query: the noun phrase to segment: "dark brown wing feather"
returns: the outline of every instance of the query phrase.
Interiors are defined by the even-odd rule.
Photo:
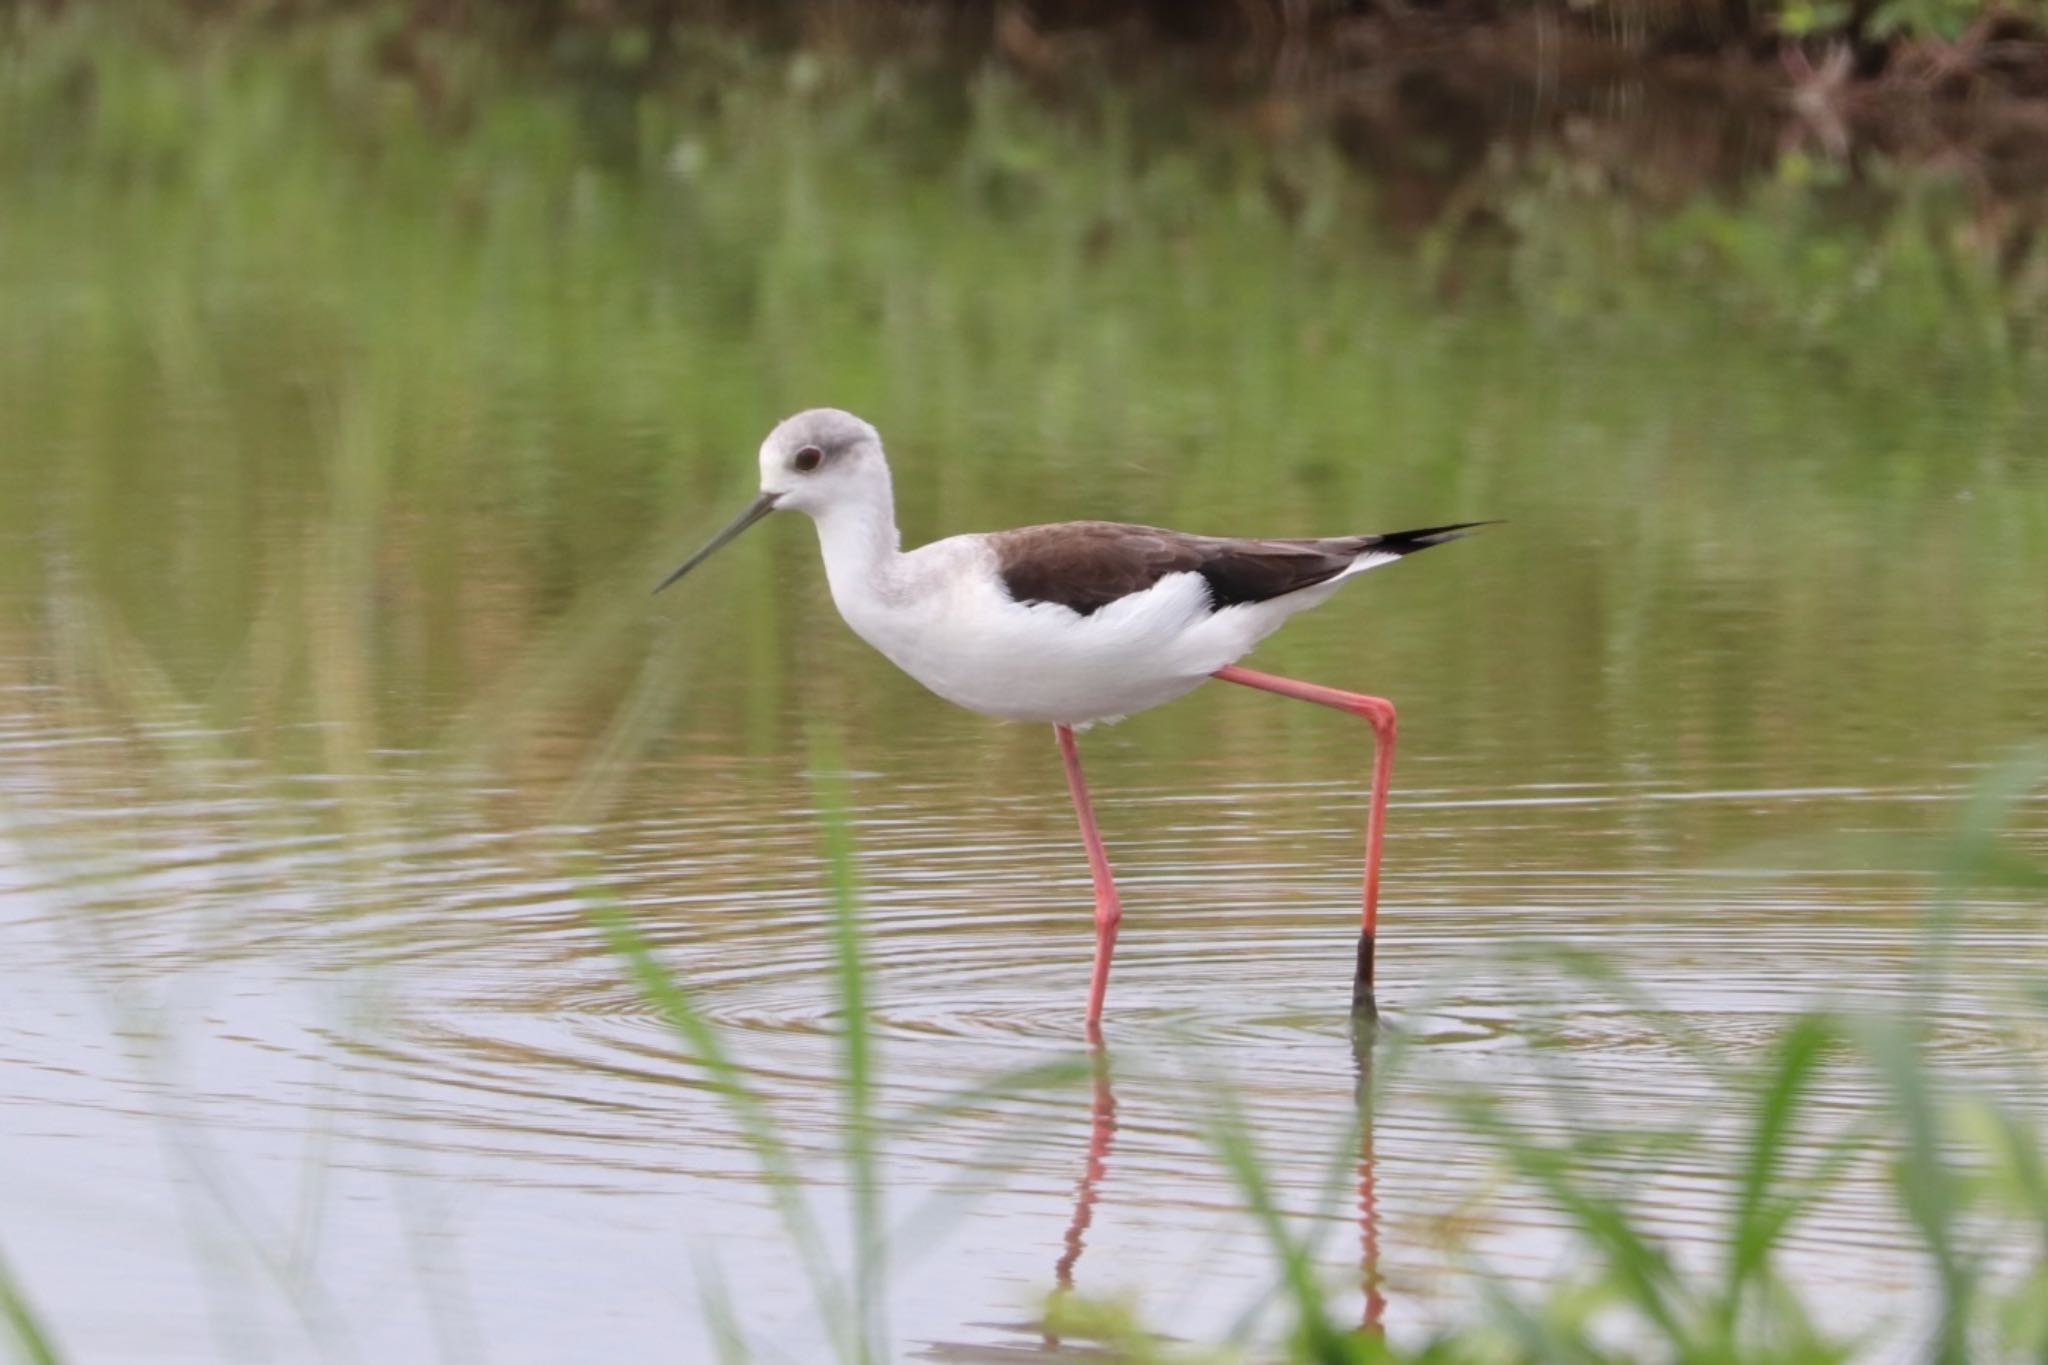
[[[1257,540],[1200,536],[1158,528],[1109,522],[1072,522],[1016,529],[989,535],[1004,585],[1017,602],[1052,602],[1086,615],[1125,596],[1146,590],[1171,573],[1198,572],[1207,581],[1212,609],[1267,600],[1321,584],[1348,568],[1360,554],[1375,550],[1400,556],[1457,537],[1478,522],[1389,534],[1316,539]]]

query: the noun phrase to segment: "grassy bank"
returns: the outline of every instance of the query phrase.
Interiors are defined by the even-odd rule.
[[[1246,73],[1343,69],[1327,49],[1359,48],[1392,31],[1478,29],[1545,15],[1556,25],[1634,53],[1742,51],[1763,44],[1820,37],[1858,44],[1873,70],[1902,43],[1933,41],[1954,45],[1966,63],[2001,55],[2008,79],[2029,69],[2011,53],[1978,53],[1971,44],[2039,38],[2045,14],[2037,0],[1843,0],[1772,0],[1756,5],[1677,4],[1662,0],[1620,0],[1574,6],[1550,0],[1458,0],[1417,8],[1358,0],[1048,0],[1005,6],[977,0],[865,0],[851,5],[779,0],[754,5],[683,0],[619,0],[603,6],[545,0],[369,2],[365,0],[194,0],[161,7],[169,22],[292,24],[342,14],[376,14],[388,34],[461,33],[569,65],[654,70],[690,49],[692,30],[713,25],[784,50],[821,44],[901,53],[907,43],[956,61],[995,57],[1038,70],[1063,59],[1134,67],[1139,60],[1178,57]],[[6,0],[10,11],[47,13],[92,6],[98,0]]]

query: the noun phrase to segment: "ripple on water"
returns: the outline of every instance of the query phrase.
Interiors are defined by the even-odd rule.
[[[433,795],[434,819],[342,834],[226,792],[194,792],[140,812],[138,856],[107,860],[83,886],[12,872],[0,887],[11,925],[64,892],[100,908],[89,945],[125,969],[183,978],[222,974],[215,1002],[204,1108],[226,1122],[290,1123],[311,1106],[374,1122],[392,1149],[469,1152],[492,1181],[635,1191],[652,1175],[715,1181],[738,1204],[753,1198],[754,1153],[710,1075],[685,1055],[588,919],[585,878],[564,875],[557,851],[574,848],[633,919],[769,1103],[798,1159],[822,1173],[846,1132],[831,908],[801,789],[769,786],[591,828],[512,830]],[[1712,1066],[1754,1065],[1789,1012],[1832,997],[1875,1009],[1903,1008],[1915,977],[1913,889],[1882,876],[1745,879],[1672,859],[1658,810],[1688,821],[1717,802],[1650,785],[1462,792],[1446,783],[1405,793],[1386,884],[1381,963],[1394,1072],[1372,1134],[1378,1217],[1418,1265],[1447,1213],[1470,1216],[1505,1262],[1540,1271],[1560,1219],[1537,1199],[1467,1203],[1496,1184],[1490,1157],[1437,1103],[1447,1086],[1483,1085],[1540,1135],[1616,1110],[1647,1129],[1689,1127],[1695,1140],[1644,1190],[1644,1208],[1667,1231],[1708,1234],[1742,1133],[1715,1109]],[[1127,900],[1108,1028],[1114,1093],[1113,1192],[1195,1235],[1239,1197],[1203,1137],[1219,1079],[1234,1085],[1279,1189],[1299,1208],[1318,1207],[1359,1077],[1345,1017],[1358,891],[1356,785],[1226,785],[1190,798],[1169,777],[1105,810]],[[995,1074],[1083,1054],[1080,1021],[1092,949],[1088,881],[1057,792],[1026,802],[933,782],[855,811],[870,1001],[887,1114],[943,1105]],[[981,1095],[955,1113],[891,1134],[896,1161],[931,1172],[1003,1167],[1002,1217],[1062,1217],[1100,1132],[1101,1092],[1082,1087]],[[1941,1054],[1990,1074],[2020,1053],[1995,1008],[1976,995],[1949,1001],[1931,1041]],[[1854,1192],[1807,1239],[1903,1248],[1878,1192]],[[1542,956],[1503,960],[1501,947],[1541,941],[1597,950],[1624,971],[1638,997],[1620,998]],[[1930,793],[1746,789],[1723,808],[1923,798]],[[2028,933],[1993,921],[1961,936],[1957,960],[2010,960]],[[0,1062],[48,1051],[19,1021],[0,1033]],[[1845,1080],[1826,1099],[1847,1112],[1871,1096]],[[339,1060],[344,1076],[317,1085],[304,1074]]]

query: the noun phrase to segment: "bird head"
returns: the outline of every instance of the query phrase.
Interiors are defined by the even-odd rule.
[[[815,517],[840,504],[879,496],[884,502],[890,497],[887,467],[878,433],[869,423],[841,409],[822,408],[803,411],[780,422],[768,435],[759,449],[760,493],[735,519],[665,579],[654,591],[661,592],[773,510],[799,510]]]
[[[761,496],[772,498],[776,508],[805,511],[813,516],[839,502],[868,490],[874,484],[876,471],[886,469],[880,438],[874,426],[848,412],[822,407],[801,412],[780,422],[763,441],[759,452]]]

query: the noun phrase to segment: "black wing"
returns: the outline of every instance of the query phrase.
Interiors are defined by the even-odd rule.
[[[1085,615],[1126,596],[1146,590],[1171,573],[1196,572],[1206,580],[1213,609],[1268,600],[1324,583],[1350,567],[1362,553],[1376,552],[1399,556],[1451,540],[1482,523],[1468,523],[1387,534],[1331,538],[1258,540],[1200,536],[1152,527],[1106,522],[1074,522],[1023,528],[989,535],[1004,585],[1016,601],[1057,603]]]

